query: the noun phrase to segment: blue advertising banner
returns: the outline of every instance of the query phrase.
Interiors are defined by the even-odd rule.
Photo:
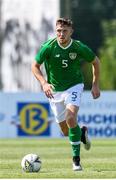
[[[50,107],[48,100],[44,94],[45,93],[0,93],[0,138],[6,138],[29,137],[49,137],[60,138],[62,137],[60,129],[56,122],[51,108]],[[90,92],[84,92],[82,98],[81,105],[78,114],[78,122],[80,126],[87,126],[90,138],[116,138],[116,92],[101,92],[101,96],[99,99],[93,100]]]

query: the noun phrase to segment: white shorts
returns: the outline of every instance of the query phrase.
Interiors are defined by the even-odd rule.
[[[50,99],[49,100],[51,108],[55,116],[56,122],[59,123],[65,120],[65,115],[66,107],[72,105],[78,106],[78,107],[80,106],[82,91],[83,93],[84,84],[82,83],[80,84],[78,84],[62,92],[53,92],[53,94],[54,98]]]

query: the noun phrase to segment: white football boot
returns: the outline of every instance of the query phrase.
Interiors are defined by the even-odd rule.
[[[74,156],[73,159],[73,170],[76,171],[82,171],[82,167],[80,163],[80,157],[78,156]]]

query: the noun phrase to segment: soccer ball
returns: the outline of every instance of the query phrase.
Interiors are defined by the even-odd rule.
[[[21,162],[21,166],[23,170],[23,171],[28,172],[39,172],[41,167],[42,162],[41,161],[39,156],[35,154],[28,154],[24,156]]]

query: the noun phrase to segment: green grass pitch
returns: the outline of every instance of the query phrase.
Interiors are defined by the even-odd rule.
[[[36,138],[30,138],[26,139],[20,138],[22,139],[0,139],[0,178],[30,178],[34,179],[45,178],[86,178],[94,179],[99,178],[116,178],[116,140],[114,139],[92,139],[92,147],[90,151],[86,151],[83,147],[83,145],[81,145],[81,162],[83,169],[83,171],[79,172],[74,172],[72,169],[72,165],[71,148],[67,138],[57,139],[52,139],[42,138],[44,139]],[[25,155],[29,153],[34,153],[38,154],[41,158],[42,162],[42,167],[39,173],[26,173],[22,172],[21,165],[20,165],[22,157]]]

